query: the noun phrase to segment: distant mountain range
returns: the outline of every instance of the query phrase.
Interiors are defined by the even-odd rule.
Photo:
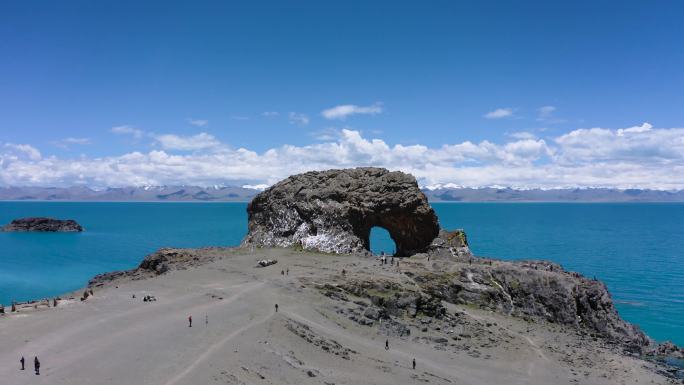
[[[684,202],[684,190],[674,191],[649,190],[641,189],[628,189],[624,190],[603,188],[561,189],[544,190],[538,189],[527,189],[523,190],[508,188],[469,188],[440,187],[436,188],[422,188],[431,202]]]
[[[156,186],[111,188],[96,190],[86,187],[79,186],[66,188],[24,187],[14,187],[0,188],[0,200],[30,200],[53,201],[178,201],[249,201],[259,190],[241,187],[225,187],[221,186],[211,187],[183,186]]]
[[[243,187],[231,186],[199,187],[195,186],[157,186],[110,188],[98,190],[80,186],[67,188],[45,187],[0,187],[0,200],[41,201],[132,201],[155,202],[171,201],[176,202],[191,201],[214,202],[245,202],[251,200],[261,189],[250,186]],[[684,190],[676,191],[669,191],[638,189],[630,189],[624,190],[600,188],[562,189],[545,190],[537,189],[487,188],[471,188],[444,186],[427,186],[422,189],[431,202],[684,202]]]

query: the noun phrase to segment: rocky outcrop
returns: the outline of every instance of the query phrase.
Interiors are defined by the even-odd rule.
[[[466,233],[463,230],[459,229],[453,231],[441,230],[436,238],[435,237],[425,252],[432,258],[447,260],[467,260],[473,257],[468,244]]]
[[[392,317],[399,319],[428,317],[439,320],[448,315],[444,303],[472,306],[527,320],[534,323],[551,323],[575,329],[590,338],[600,338],[619,349],[632,353],[677,356],[671,352],[679,352],[673,345],[660,347],[658,352],[653,352],[658,346],[637,327],[623,320],[617,312],[606,286],[600,281],[587,278],[578,273],[566,271],[556,264],[544,261],[502,261],[474,257],[469,252],[465,235],[458,232],[444,232],[426,254],[418,254],[400,262],[401,273],[408,279],[395,279],[355,273],[339,274],[328,280],[321,290],[328,297],[351,301],[358,297],[368,299],[372,306],[363,315],[370,320]]]
[[[600,281],[588,279],[577,273],[564,271],[559,265],[542,261],[508,262],[476,258],[450,267],[447,271],[428,271],[416,272],[413,278],[425,293],[450,303],[475,305],[479,307],[535,321],[544,321],[569,326],[574,326],[612,341],[628,350],[640,353],[653,342],[636,326],[626,322],[618,315],[606,286]]]
[[[674,344],[670,341],[665,341],[665,342],[658,344],[649,354],[653,356],[659,357],[663,357],[672,358],[679,360],[684,360],[684,352],[681,348]]]
[[[125,278],[135,280],[148,278],[164,274],[172,270],[183,270],[194,266],[198,266],[212,261],[216,258],[225,253],[226,249],[220,248],[186,249],[163,248],[145,257],[138,267],[130,270],[109,272],[97,275],[88,282],[88,287],[102,286],[106,283],[111,281]]]
[[[393,172],[380,168],[358,168],[306,173],[292,176],[278,183],[256,196],[248,205],[249,231],[242,245],[289,247],[294,246],[309,250],[338,253],[366,252],[370,246],[369,238],[371,229],[376,226],[386,229],[395,243],[397,256],[409,256],[426,250],[439,232],[438,220],[426,197],[420,190],[414,177],[401,172]]]
[[[64,220],[42,217],[31,217],[29,218],[14,219],[11,223],[0,228],[0,231],[9,232],[81,232],[85,229],[74,220]]]

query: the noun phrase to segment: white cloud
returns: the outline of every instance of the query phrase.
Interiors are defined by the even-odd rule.
[[[382,104],[378,103],[369,106],[345,105],[339,105],[322,111],[321,115],[327,119],[332,120],[336,119],[343,120],[352,115],[363,114],[368,115],[372,115],[379,114],[383,112]]]
[[[190,118],[186,121],[190,124],[197,127],[204,127],[208,125],[209,121],[205,119],[196,119]]]
[[[642,133],[650,131],[653,127],[652,125],[646,122],[647,123],[644,123],[640,126],[636,126],[624,129],[618,129],[617,131],[617,135],[619,136],[623,136],[634,133]]]
[[[541,107],[537,110],[538,114],[538,118],[536,119],[542,121],[551,118],[554,112],[557,108],[554,106],[546,105],[548,106],[543,106]]]
[[[538,137],[534,134],[530,132],[523,131],[519,132],[515,132],[506,135],[512,138],[519,139],[535,139]]]
[[[232,115],[231,118],[233,120],[237,120],[244,121],[249,120],[249,117],[245,116]]]
[[[332,141],[337,140],[340,136],[340,130],[332,127],[328,127],[320,130],[313,131],[309,133],[312,137],[319,141]]]
[[[285,145],[260,152],[242,148],[235,149],[221,143],[211,135],[204,133],[188,137],[169,135],[156,136],[162,149],[146,153],[134,152],[112,157],[66,159],[55,157],[42,157],[38,150],[28,145],[4,144],[0,149],[0,185],[25,185],[66,186],[76,184],[86,184],[97,187],[109,186],[193,184],[206,186],[236,184],[254,186],[273,183],[291,174],[312,170],[364,166],[376,166],[413,173],[421,185],[454,184],[471,187],[490,186],[507,186],[524,188],[599,187],[630,188],[684,189],[684,128],[658,128],[645,124],[640,126],[619,129],[597,128],[579,129],[545,140],[523,136],[499,143],[484,141],[478,143],[469,141],[432,147],[419,144],[409,145],[389,144],[383,140],[366,138],[358,131],[343,129],[327,141],[304,146]],[[178,154],[177,150],[194,152]]]
[[[492,111],[490,111],[483,115],[484,118],[491,119],[500,119],[505,118],[512,117],[515,111],[511,108],[499,108]]]
[[[160,144],[163,149],[169,150],[193,151],[219,147],[220,143],[215,137],[207,133],[203,132],[193,136],[181,136],[170,134],[158,135],[154,136],[155,140]]]
[[[665,168],[673,167],[684,160],[684,128],[662,129],[653,129],[649,123],[645,123],[639,126],[615,130],[600,128],[580,129],[572,131],[555,139],[562,151],[557,154],[556,161],[562,164],[588,164],[600,162],[623,162],[656,165],[660,165]]]
[[[3,147],[7,150],[6,155],[15,159],[20,159],[27,158],[33,161],[41,160],[42,156],[39,150],[32,146],[28,144],[23,144],[5,143]]]
[[[139,139],[143,137],[145,133],[141,130],[128,125],[123,125],[121,126],[116,126],[111,128],[111,132],[116,134],[120,134],[131,135],[136,139]]]
[[[263,116],[268,117],[275,117],[279,116],[279,113],[274,111],[266,111],[262,113]]]
[[[251,185],[248,184],[240,186],[246,189],[250,189],[262,191],[271,186],[267,184],[263,184]]]
[[[67,149],[72,145],[88,145],[92,144],[92,142],[90,138],[81,138],[69,137],[58,141],[52,142],[55,146],[65,149]]]
[[[290,112],[288,118],[290,123],[292,124],[296,124],[301,126],[305,126],[309,124],[309,117],[304,114],[292,112]]]
[[[62,140],[63,143],[72,144],[83,145],[87,145],[92,143],[90,138],[78,138],[70,137]]]
[[[537,116],[536,120],[540,122],[551,123],[549,124],[559,123],[563,123],[567,120],[556,117],[555,113],[557,109],[555,106],[547,105],[548,106],[543,106],[537,109]]]

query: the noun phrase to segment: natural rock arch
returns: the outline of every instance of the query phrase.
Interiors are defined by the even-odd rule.
[[[387,230],[379,226],[375,226],[370,229],[368,249],[374,254],[384,254],[391,255],[396,252],[396,244],[392,238]]]
[[[369,249],[369,238],[371,227],[378,226],[386,229],[396,244],[397,256],[406,256],[425,251],[440,231],[437,217],[413,176],[400,172],[393,172],[380,168],[357,168],[304,173],[292,176],[278,183],[256,196],[248,205],[249,231],[242,245],[270,246],[296,246],[326,252],[344,253],[365,252]]]

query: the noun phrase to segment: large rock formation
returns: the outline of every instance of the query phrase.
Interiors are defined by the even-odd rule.
[[[0,228],[0,231],[9,232],[79,232],[83,231],[83,227],[73,220],[64,220],[42,217],[32,217],[28,218],[15,219],[11,223]]]
[[[397,256],[406,256],[425,251],[440,231],[437,217],[420,190],[414,177],[401,172],[393,172],[380,168],[358,168],[306,173],[292,176],[278,183],[256,196],[248,205],[249,231],[242,245],[271,246],[300,246],[304,249],[338,253],[366,252],[370,248],[369,236],[372,227],[378,226],[386,229],[395,243]]]
[[[433,271],[416,271],[411,274],[414,281],[426,294],[451,303],[472,305],[506,314],[533,320],[539,320],[564,325],[578,327],[606,338],[631,351],[640,352],[652,342],[639,328],[623,320],[617,312],[606,286],[601,281],[589,279],[575,272],[567,272],[559,265],[545,261],[519,261],[511,262],[478,258],[473,258],[467,261],[436,263],[432,264]]]
[[[618,315],[606,286],[599,281],[586,278],[577,273],[564,271],[558,264],[542,261],[507,262],[475,257],[470,251],[466,235],[462,230],[449,231],[440,230],[437,218],[411,175],[375,168],[354,169],[313,172],[292,176],[256,196],[248,206],[249,232],[242,245],[273,246],[295,246],[327,252],[350,253],[368,251],[370,230],[374,225],[387,229],[396,244],[398,256],[413,257],[402,262],[402,271],[411,281],[393,282],[374,277],[339,282],[335,289],[329,289],[326,295],[344,297],[348,295],[368,297],[384,316],[407,314],[440,317],[446,313],[442,302],[471,305],[536,322],[542,321],[573,327],[634,353],[649,353],[657,346],[639,328],[625,321]]]

